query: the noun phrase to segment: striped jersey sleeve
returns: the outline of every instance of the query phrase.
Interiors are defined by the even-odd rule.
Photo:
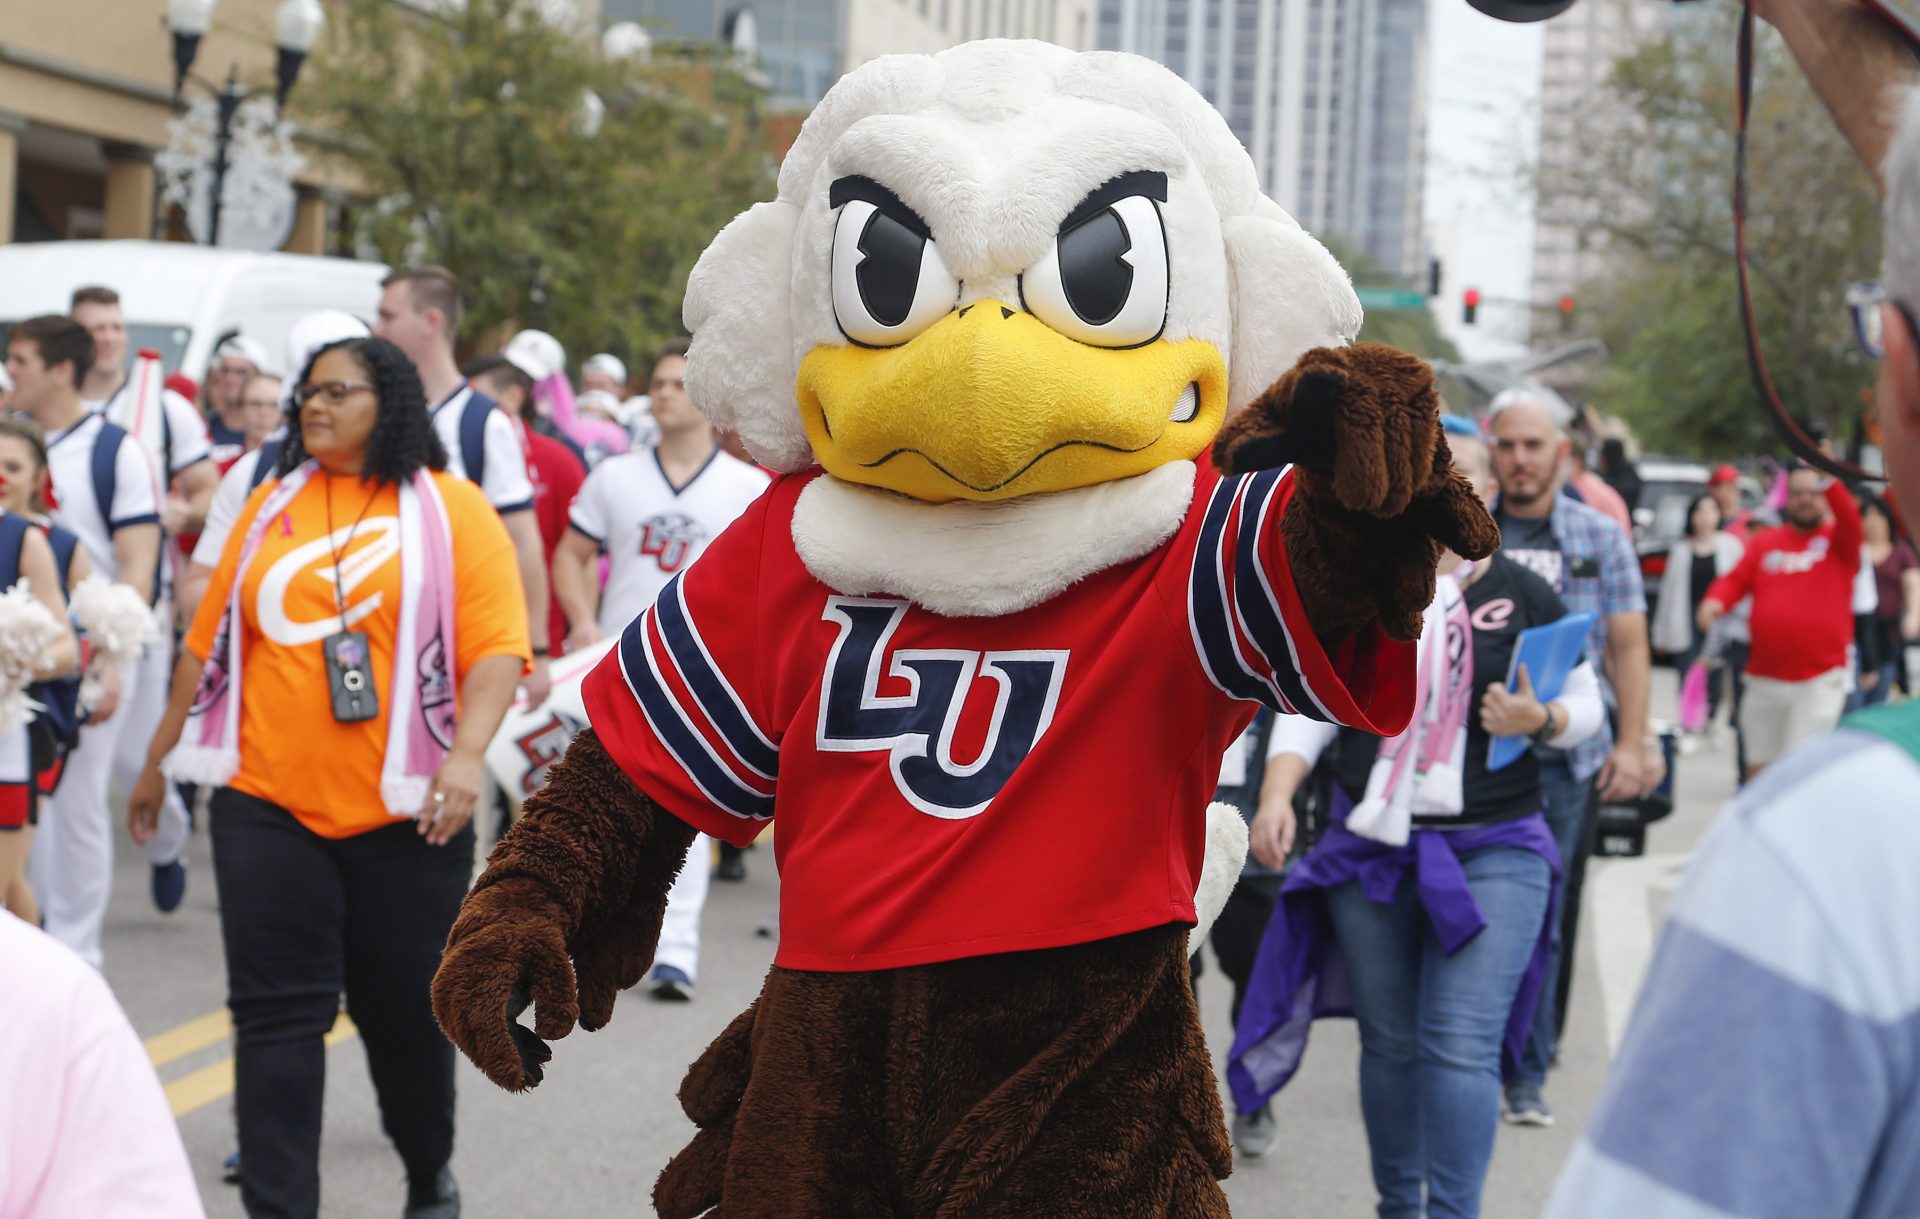
[[[1593,1121],[1564,1171],[1548,1208],[1550,1219],[1894,1218],[1920,1214],[1920,954],[1912,946],[1920,918],[1920,768],[1906,752],[1862,732],[1842,730],[1790,754],[1745,792],[1709,835],[1678,894]]]
[[[703,831],[740,846],[751,842],[772,818],[780,750],[764,720],[753,686],[759,547],[765,513],[757,504],[725,531],[690,567],[673,577],[652,606],[629,623],[618,644],[589,674],[582,690],[588,717],[605,747],[637,785],[670,812]]]
[[[1187,589],[1187,623],[1195,651],[1211,684],[1236,700],[1260,702],[1275,710],[1391,736],[1403,730],[1411,716],[1414,691],[1414,644],[1389,640],[1374,626],[1329,652],[1313,634],[1281,537],[1280,523],[1293,495],[1294,482],[1288,470],[1268,470],[1220,479],[1196,508],[1203,509]]]

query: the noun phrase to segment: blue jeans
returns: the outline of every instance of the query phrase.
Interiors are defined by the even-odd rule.
[[[1552,951],[1525,1053],[1513,1084],[1537,1089],[1543,1085],[1556,1048],[1570,987],[1572,947],[1575,943],[1585,867],[1591,846],[1593,793],[1591,780],[1576,779],[1562,756],[1542,755],[1539,762],[1539,778],[1546,803],[1545,816],[1562,859],[1562,883],[1558,897],[1559,907],[1553,913]]]
[[[1874,670],[1878,675],[1878,681],[1870,692],[1857,687],[1848,697],[1846,708],[1847,714],[1869,706],[1879,705],[1886,701],[1899,674],[1899,665],[1897,661],[1886,661]]]
[[[1496,847],[1462,857],[1463,870],[1487,926],[1451,957],[1443,954],[1411,884],[1403,882],[1390,904],[1371,903],[1355,882],[1327,891],[1326,904],[1349,979],[1361,1038],[1360,1095],[1381,1219],[1418,1219],[1424,1213],[1434,1219],[1475,1219],[1499,1121],[1501,1042],[1513,1001],[1537,942],[1552,883],[1548,862],[1522,848]]]

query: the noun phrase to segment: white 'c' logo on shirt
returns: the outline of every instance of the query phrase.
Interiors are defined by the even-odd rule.
[[[341,630],[342,616],[333,612],[316,621],[293,621],[286,606],[286,593],[296,578],[307,572],[327,586],[326,603],[332,604],[335,569],[332,557],[350,537],[367,540],[338,564],[339,582],[348,603],[344,619],[349,628],[382,606],[383,594],[378,592],[355,604],[352,597],[356,588],[401,552],[398,517],[369,518],[356,526],[347,526],[291,550],[275,562],[260,583],[255,603],[260,631],[273,642],[289,647],[317,642]],[[268,530],[278,527],[277,523],[269,523]]]

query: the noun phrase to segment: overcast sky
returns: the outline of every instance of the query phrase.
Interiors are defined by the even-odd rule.
[[[1475,327],[1461,326],[1461,292],[1471,285],[1489,297],[1528,299],[1533,227],[1523,174],[1535,148],[1543,26],[1502,23],[1474,11],[1465,0],[1428,0],[1430,43],[1427,69],[1429,93],[1425,225],[1433,253],[1443,261],[1444,277],[1436,312],[1441,326],[1467,359],[1498,358],[1524,350],[1521,310],[1483,308]]]

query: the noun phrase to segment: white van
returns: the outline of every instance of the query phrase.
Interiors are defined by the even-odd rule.
[[[298,255],[217,249],[183,243],[124,240],[0,244],[0,334],[13,322],[48,313],[67,313],[74,289],[93,284],[118,291],[129,328],[128,351],[155,348],[168,372],[180,371],[199,382],[218,344],[238,332],[263,344],[276,365],[282,358],[288,331],[299,318],[320,309],[339,309],[372,324],[387,268],[378,263]],[[300,370],[273,370],[290,375]]]

